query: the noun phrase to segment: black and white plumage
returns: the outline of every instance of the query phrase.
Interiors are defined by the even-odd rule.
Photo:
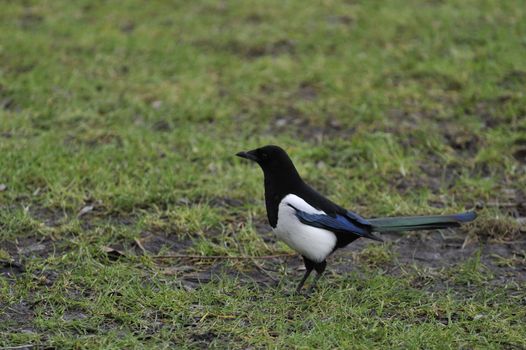
[[[257,162],[264,172],[265,198],[268,219],[277,237],[303,256],[306,271],[297,288],[298,293],[301,290],[305,281],[313,270],[318,272],[313,287],[326,268],[326,258],[337,249],[344,247],[355,240],[361,237],[382,241],[371,232],[399,231],[437,229],[458,226],[462,223],[474,220],[477,215],[473,212],[440,216],[427,216],[380,218],[367,220],[358,215],[339,206],[317,192],[303,181],[286,152],[278,146],[271,145],[245,152],[238,152],[237,156]]]

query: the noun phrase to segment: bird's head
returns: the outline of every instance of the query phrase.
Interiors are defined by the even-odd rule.
[[[291,171],[297,173],[293,164],[287,153],[280,147],[273,145],[267,145],[250,151],[237,153],[236,156],[248,159],[258,163],[265,173],[270,172],[287,172]]]

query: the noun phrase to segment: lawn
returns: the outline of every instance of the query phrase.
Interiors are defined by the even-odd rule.
[[[139,1],[0,0],[0,347],[101,349],[124,348],[358,348],[443,349],[526,348],[526,1],[469,0],[383,1]],[[233,155],[266,144],[277,144],[288,150],[305,180],[336,202],[367,217],[449,213],[476,208],[480,218],[461,229],[384,235],[385,243],[358,241],[329,258],[328,272],[310,298],[290,294],[303,273],[301,259],[272,235],[265,216],[262,171]]]

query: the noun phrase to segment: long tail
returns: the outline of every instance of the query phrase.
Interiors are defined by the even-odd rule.
[[[393,232],[402,231],[421,230],[440,229],[452,227],[457,227],[464,223],[472,221],[477,217],[476,213],[472,211],[463,213],[450,215],[422,216],[392,217],[368,219],[369,223],[371,223],[373,232]]]

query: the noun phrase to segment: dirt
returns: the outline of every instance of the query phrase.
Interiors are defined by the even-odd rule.
[[[121,24],[120,28],[121,32],[125,34],[129,34],[133,33],[136,27],[136,26],[135,22],[131,21],[127,21],[122,24]]]
[[[244,202],[239,199],[232,198],[226,197],[217,197],[210,199],[207,204],[212,207],[225,208],[241,207],[245,205],[245,202]]]
[[[66,220],[73,213],[69,213],[56,208],[36,207],[30,207],[29,211],[31,216],[36,220],[40,222],[49,227],[54,227],[58,226]]]
[[[234,41],[229,44],[229,48],[232,52],[250,59],[254,59],[259,58],[265,56],[276,56],[288,54],[294,54],[296,45],[295,42],[288,39],[282,39],[274,42],[263,44],[257,45],[241,45]]]
[[[444,130],[444,136],[447,144],[454,150],[458,153],[464,156],[472,157],[476,155],[481,147],[481,143],[482,141],[479,136],[478,136],[469,130],[458,129],[456,125],[452,123],[447,123],[443,126]]]
[[[446,232],[433,231],[421,233],[414,233],[407,236],[400,234],[393,237],[395,242],[394,249],[399,261],[406,264],[412,264],[419,260],[421,266],[436,268],[446,267],[455,265],[469,258],[473,257],[476,252],[480,251],[481,255],[481,261],[491,269],[497,272],[501,271],[499,267],[494,264],[493,254],[504,258],[508,258],[526,249],[526,242],[523,237],[516,237],[521,240],[506,242],[491,241],[487,242],[473,241],[461,231],[455,230],[451,230]],[[526,280],[526,271],[521,272],[517,270],[517,277]]]
[[[121,136],[109,131],[87,136],[83,134],[81,135],[68,135],[64,140],[64,145],[68,147],[74,147],[85,146],[91,148],[95,148],[109,145],[113,145],[119,148],[123,146],[123,141]],[[35,127],[39,127],[37,124]]]
[[[352,26],[356,21],[357,20],[353,17],[348,15],[342,15],[338,16],[328,16],[326,19],[327,23],[331,25],[333,25]]]
[[[304,81],[299,84],[297,91],[291,96],[302,100],[308,101],[312,101],[315,100],[318,96],[320,92],[321,88],[319,86],[316,82]]]
[[[166,120],[159,120],[152,125],[152,130],[159,132],[168,132],[172,130],[173,129],[171,124]]]
[[[355,128],[346,126],[334,118],[327,116],[321,124],[318,120],[313,120],[306,115],[302,111],[295,107],[289,106],[282,111],[276,114],[273,119],[269,122],[268,126],[265,132],[270,135],[281,134],[289,134],[295,138],[304,140],[306,142],[310,142],[321,143],[323,140],[337,137],[348,138],[355,132]],[[312,86],[307,87],[300,87],[295,94],[305,100],[313,99],[317,97],[317,92]]]
[[[524,88],[526,85],[526,72],[521,70],[512,70],[504,75],[499,83],[500,87],[507,89],[511,89]]]
[[[464,109],[464,113],[468,115],[472,115],[481,119],[486,128],[492,129],[503,125],[507,126],[511,124],[513,120],[505,111],[509,110],[509,106],[515,97],[507,93],[503,93],[500,95],[492,98],[478,99],[466,102]],[[516,111],[517,114],[526,114],[526,111]]]
[[[37,28],[40,24],[44,22],[44,17],[36,12],[29,8],[27,8],[24,12],[24,13],[19,16],[18,23],[24,30],[32,30]]]
[[[55,241],[48,237],[41,237],[27,236],[18,238],[15,240],[9,240],[0,242],[0,245],[4,251],[6,251],[15,262],[19,262],[26,259],[37,258],[46,258],[58,252],[59,248]]]
[[[34,328],[30,326],[33,319],[34,309],[32,304],[25,301],[21,301],[15,304],[5,305],[0,302],[0,309],[3,313],[0,318],[5,324],[9,328],[16,330],[21,333],[34,333],[36,332]]]
[[[139,240],[142,246],[148,253],[153,254],[159,254],[163,249],[167,249],[172,252],[179,252],[184,250],[192,245],[192,242],[188,239],[182,238],[174,232],[159,232],[143,231],[140,236]]]
[[[4,85],[0,84],[0,108],[1,110],[10,111],[15,110],[17,106],[14,98],[12,92],[8,89]],[[7,137],[9,136],[4,136]]]
[[[25,272],[25,267],[21,264],[15,261],[9,260],[0,260],[0,275],[7,277],[14,277],[21,274]]]
[[[280,39],[272,42],[262,43],[252,43],[250,44],[244,43],[234,40],[224,43],[219,43],[214,41],[204,40],[195,41],[190,43],[189,44],[203,50],[207,50],[217,52],[228,52],[245,59],[252,60],[267,56],[277,57],[283,55],[293,55],[296,50],[296,43],[289,39]]]

